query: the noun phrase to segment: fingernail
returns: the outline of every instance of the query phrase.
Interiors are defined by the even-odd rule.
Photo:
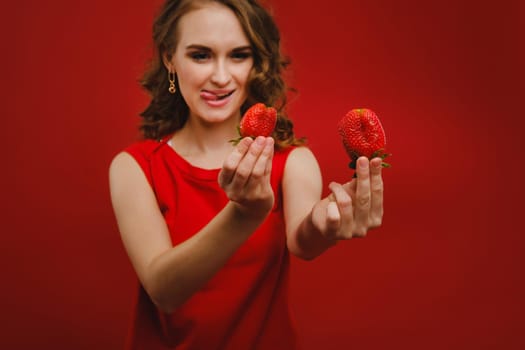
[[[368,169],[369,164],[367,160],[365,159],[360,159],[359,163],[359,167],[362,169]]]
[[[262,137],[257,137],[256,140],[257,144],[262,145],[265,143],[265,139]]]

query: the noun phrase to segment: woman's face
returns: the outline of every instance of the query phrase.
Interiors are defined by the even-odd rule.
[[[247,97],[247,82],[253,63],[251,46],[235,14],[225,6],[211,1],[203,7],[185,14],[180,20],[177,28],[178,40],[175,52],[170,62],[177,76],[180,91],[190,110],[190,118],[199,118],[206,123],[214,123],[234,118],[238,121],[240,117],[240,108]]]

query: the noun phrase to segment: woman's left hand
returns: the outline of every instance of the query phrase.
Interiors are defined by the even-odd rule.
[[[314,206],[312,214],[312,223],[328,240],[343,240],[366,236],[369,230],[381,226],[383,214],[383,183],[381,173],[381,158],[375,158],[370,161],[365,157],[359,157],[356,169],[357,177],[344,185],[333,182],[329,186],[332,193]]]

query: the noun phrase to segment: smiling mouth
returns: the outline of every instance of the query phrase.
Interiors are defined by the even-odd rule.
[[[222,100],[232,95],[234,91],[232,91],[226,94],[221,95],[217,95],[216,100]]]

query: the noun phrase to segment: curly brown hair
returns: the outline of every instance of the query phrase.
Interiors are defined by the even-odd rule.
[[[293,131],[293,123],[286,115],[285,107],[287,101],[286,94],[288,89],[282,76],[283,71],[290,63],[289,59],[282,55],[280,44],[280,33],[274,20],[267,10],[255,0],[167,0],[164,4],[153,25],[153,40],[155,53],[149,65],[140,82],[142,86],[151,96],[151,101],[147,108],[140,114],[142,118],[140,129],[144,138],[149,139],[159,139],[183,127],[188,117],[189,109],[180,92],[176,81],[177,89],[174,95],[168,91],[169,84],[167,71],[162,59],[165,55],[169,60],[174,53],[177,43],[176,28],[181,17],[205,3],[213,1],[224,5],[231,9],[238,19],[252,47],[254,64],[248,80],[248,97],[241,107],[242,115],[249,107],[258,102],[275,107],[278,111],[277,124],[273,134],[277,148],[283,148],[292,145],[301,145],[305,143],[304,139],[296,138]]]

